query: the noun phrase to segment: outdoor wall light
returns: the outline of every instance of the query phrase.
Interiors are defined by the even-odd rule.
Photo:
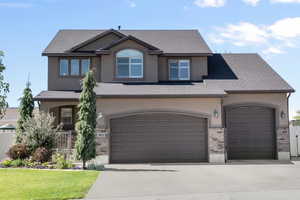
[[[219,113],[217,109],[215,109],[213,113],[213,115],[216,119],[217,118],[219,117]]]
[[[283,111],[281,111],[280,115],[283,120],[286,116],[286,113]]]

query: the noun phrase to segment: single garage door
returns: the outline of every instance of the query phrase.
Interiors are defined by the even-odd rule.
[[[147,114],[140,114],[114,119],[111,120],[110,157],[110,163],[139,163],[162,162],[196,162],[207,161],[207,120],[203,118],[199,118],[185,115],[161,113],[151,113]]]
[[[276,146],[275,139],[275,114],[274,109],[264,107],[256,106],[242,106],[238,107],[226,109],[226,116],[227,138],[227,154],[229,160],[238,159],[274,159],[276,154],[275,153]]]

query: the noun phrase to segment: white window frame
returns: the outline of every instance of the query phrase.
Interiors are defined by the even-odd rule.
[[[188,59],[169,59],[168,63],[169,69],[169,80],[175,81],[178,80],[190,80],[190,60]],[[178,71],[177,77],[178,77],[177,79],[173,79],[171,76],[171,68],[176,68],[171,66],[171,63],[175,63],[175,62],[177,63],[177,67],[176,67]],[[188,69],[188,77],[186,78],[181,78],[180,69],[184,69],[182,68]],[[181,66],[180,63],[184,63],[187,62],[188,64],[188,66]]]
[[[144,72],[143,74],[144,68],[144,61],[143,57],[144,56],[140,57],[138,56],[134,57],[120,56],[117,56],[117,55],[120,51],[119,51],[116,55],[116,67],[117,68],[116,71],[117,72],[116,77],[119,78],[143,78]],[[129,68],[129,76],[120,76],[118,70],[119,70],[118,65],[118,58],[129,58],[129,64],[128,62]],[[131,60],[134,59],[141,59],[142,61],[140,65],[141,65],[141,75],[139,76],[133,76],[131,73],[131,69],[132,65],[138,64],[140,63],[132,63]],[[133,49],[125,49],[121,50],[121,51],[128,50],[132,50],[142,53],[142,56],[143,54],[143,53],[137,50]]]

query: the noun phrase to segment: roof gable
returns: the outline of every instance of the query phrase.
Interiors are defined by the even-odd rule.
[[[112,43],[116,40],[120,40],[122,38],[126,37],[126,35],[112,29],[109,30],[104,32],[103,32],[81,43],[73,47],[69,50],[70,52],[83,51],[93,51],[99,48],[99,47],[106,46],[110,43]],[[116,36],[114,37],[110,37],[108,41],[106,40],[104,40],[110,36]],[[97,47],[95,49],[95,45],[92,44],[96,44]]]
[[[111,49],[127,41],[132,41],[144,47],[150,51],[150,52],[154,53],[158,53],[159,54],[163,52],[156,47],[141,40],[130,35],[129,36],[122,38],[121,39],[110,44],[102,48],[96,50],[96,54],[106,54]]]

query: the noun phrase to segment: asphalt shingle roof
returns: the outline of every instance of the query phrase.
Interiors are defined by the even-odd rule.
[[[227,92],[250,92],[254,91],[269,92],[292,92],[295,90],[274,71],[268,63],[257,54],[215,54],[208,58],[208,77],[205,78],[205,82],[209,85],[213,84],[215,87],[219,87],[223,89]]]
[[[119,32],[125,35],[131,35],[162,50],[165,53],[191,53],[210,54],[212,53],[208,46],[198,31],[199,30],[120,30]],[[51,53],[64,53],[69,50],[73,47],[102,33],[108,30],[60,30],[55,36],[48,46],[43,52],[44,54]]]

